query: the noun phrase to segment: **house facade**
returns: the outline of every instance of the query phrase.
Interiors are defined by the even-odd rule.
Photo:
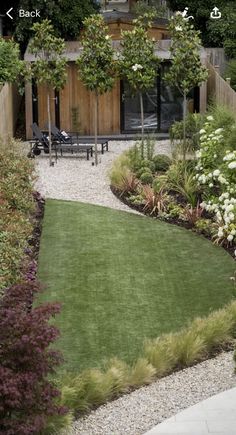
[[[167,132],[174,121],[182,119],[182,98],[177,89],[172,88],[162,79],[170,64],[170,57],[168,33],[167,27],[168,19],[157,19],[150,30],[150,37],[155,39],[155,54],[162,59],[162,63],[157,72],[156,80],[152,89],[144,93],[144,106],[145,130],[155,132]],[[60,128],[67,131],[75,131],[84,136],[92,136],[94,132],[93,94],[87,90],[79,78],[75,62],[81,51],[81,45],[79,41],[67,41],[66,46],[66,55],[68,62],[67,82],[64,89],[59,92],[52,90],[51,97],[54,102],[52,106],[52,121]],[[122,80],[117,80],[111,92],[107,92],[99,98],[99,126],[98,133],[102,136],[109,136],[123,134],[135,134],[141,131],[140,118],[140,109],[138,97],[132,97],[127,83]],[[31,124],[36,121],[40,128],[44,129],[47,122],[47,114],[46,93],[43,86],[37,86],[34,82],[26,85],[26,132],[27,138],[32,138]],[[115,50],[119,48],[122,30],[132,29],[133,14],[116,11],[108,11],[104,13]],[[205,110],[206,100],[204,86],[200,89],[195,89],[189,97],[189,111]],[[30,62],[34,61],[34,57],[26,51],[25,60]],[[204,63],[204,53],[200,54]]]

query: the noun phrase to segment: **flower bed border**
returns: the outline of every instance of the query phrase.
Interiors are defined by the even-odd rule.
[[[121,190],[118,189],[111,185],[110,186],[111,192],[123,203],[132,209],[133,209],[144,215],[160,221],[179,226],[188,230],[190,230],[199,235],[203,236],[214,244],[211,237],[205,233],[196,231],[194,226],[190,222],[179,219],[170,218],[170,219],[152,214],[147,210],[144,210],[142,205],[135,204],[130,201],[129,198],[129,194],[126,193],[122,194]],[[235,254],[234,256],[235,247],[233,246],[228,246],[224,243],[217,246],[221,246],[235,261]]]

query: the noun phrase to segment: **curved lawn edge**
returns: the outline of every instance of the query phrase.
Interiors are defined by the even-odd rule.
[[[145,212],[142,207],[130,202],[127,195],[122,195],[122,192],[111,185],[110,184],[110,189],[114,196],[123,204],[127,206],[132,210],[136,211],[141,215],[150,217],[159,221],[167,223],[171,225],[179,226],[179,227],[191,230],[194,233],[198,235],[203,237],[208,240],[214,245],[214,244],[211,238],[202,232],[200,233],[195,230],[194,227],[189,224],[189,222],[186,222],[182,220],[173,220],[169,219],[161,218],[160,217],[155,215],[151,215],[148,211]],[[235,253],[235,248],[233,247],[226,247],[226,245],[217,245],[219,246],[223,249],[236,261]]]
[[[69,411],[77,418],[85,413],[121,396],[151,383],[175,372],[199,363],[216,356],[223,351],[232,350],[235,342],[236,324],[236,301],[233,301],[225,307],[212,313],[208,317],[197,318],[187,327],[175,333],[164,335],[156,339],[147,341],[144,346],[144,353],[131,366],[119,359],[112,359],[105,369],[88,369],[78,375],[66,373],[61,375],[57,381],[62,393],[61,404],[68,407]]]
[[[62,305],[62,311],[55,321],[62,333],[57,346],[64,351],[65,360],[63,369],[77,373],[84,369],[104,366],[104,362],[115,356],[131,364],[139,356],[145,339],[180,330],[197,316],[205,316],[229,303],[233,296],[233,285],[229,278],[234,272],[234,263],[231,257],[219,247],[214,246],[208,240],[182,228],[142,216],[117,211],[102,207],[74,202],[48,200],[46,204],[39,258],[39,279],[48,286],[40,300],[46,302],[59,301]]]

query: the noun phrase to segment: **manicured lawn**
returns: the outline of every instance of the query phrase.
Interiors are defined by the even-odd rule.
[[[96,206],[73,202],[47,200],[46,205],[39,260],[39,279],[48,286],[41,298],[44,301],[61,301],[62,311],[55,321],[61,331],[61,337],[57,344],[64,352],[66,369],[75,370],[93,366],[100,366],[105,359],[115,355],[131,362],[140,351],[145,337],[155,337],[164,332],[176,330],[198,315],[203,315],[226,304],[232,297],[232,283],[229,279],[235,269],[235,262],[224,250],[190,231],[149,218]]]

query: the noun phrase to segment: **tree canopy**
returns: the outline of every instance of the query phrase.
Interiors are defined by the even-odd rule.
[[[236,52],[236,16],[235,3],[234,1],[220,0],[217,1],[217,5],[222,15],[220,20],[213,20],[210,18],[210,14],[216,5],[214,0],[208,0],[207,2],[204,0],[168,0],[168,5],[172,11],[184,11],[185,7],[189,7],[188,14],[194,16],[193,24],[196,29],[200,30],[202,41],[204,46],[222,47],[226,48],[226,54],[230,57],[236,56],[232,52],[233,45]]]
[[[0,86],[6,82],[15,82],[23,72],[24,68],[24,62],[20,60],[20,52],[18,44],[11,40],[7,41],[0,37]]]
[[[56,35],[68,40],[72,40],[77,38],[81,29],[83,20],[88,16],[98,11],[99,7],[96,0],[69,0],[62,0],[58,1],[50,0],[13,0],[10,5],[16,10],[22,9],[27,10],[33,10],[37,9],[40,10],[40,18],[36,21],[41,21],[45,19],[51,19]],[[18,41],[22,42],[24,45],[28,41],[32,34],[32,26],[35,22],[35,19],[31,18],[19,18],[15,20],[8,20],[6,24],[13,27],[9,30],[13,31]],[[9,5],[5,7],[4,13],[9,9]]]

